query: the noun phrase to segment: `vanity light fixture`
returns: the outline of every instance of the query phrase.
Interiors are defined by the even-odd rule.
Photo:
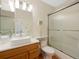
[[[31,6],[33,5],[26,1],[15,0],[15,8],[17,8],[25,11],[28,10],[26,11],[31,12],[33,7]]]
[[[9,0],[9,5],[12,12],[15,12],[14,3],[13,1]]]

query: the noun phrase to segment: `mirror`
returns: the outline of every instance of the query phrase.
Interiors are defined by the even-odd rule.
[[[32,21],[33,23],[32,18],[33,20],[32,13],[32,6],[29,2],[25,1],[21,0],[23,1],[17,0],[0,0],[0,36],[7,35],[11,36],[16,35],[14,36],[19,35],[27,35],[31,36],[32,34]]]

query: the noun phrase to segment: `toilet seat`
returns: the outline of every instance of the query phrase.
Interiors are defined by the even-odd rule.
[[[52,47],[46,46],[42,48],[43,51],[48,54],[52,54],[52,56],[55,52],[55,51]]]

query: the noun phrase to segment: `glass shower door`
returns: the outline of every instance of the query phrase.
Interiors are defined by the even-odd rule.
[[[75,59],[79,59],[79,10],[78,6],[79,8],[79,3],[76,4],[63,10],[53,14],[49,16],[49,32],[48,30],[49,34],[49,45],[50,45],[55,48],[59,50],[64,52],[66,54],[74,58]]]

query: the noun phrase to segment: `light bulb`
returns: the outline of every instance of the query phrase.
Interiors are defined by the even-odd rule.
[[[22,9],[25,10],[26,10],[26,2],[23,2],[23,4]]]
[[[19,8],[19,0],[15,0],[15,7],[18,8]]]
[[[33,7],[32,6],[31,4],[29,5],[27,10],[30,12],[31,12]]]

